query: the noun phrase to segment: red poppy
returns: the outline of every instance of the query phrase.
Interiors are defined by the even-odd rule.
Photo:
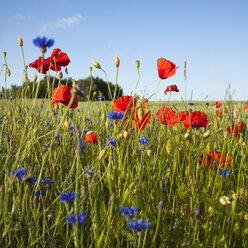
[[[159,58],[157,61],[157,66],[158,74],[161,79],[165,79],[169,77],[172,77],[175,73],[177,68],[179,68],[180,67],[176,67],[174,63],[170,61],[163,58]]]
[[[29,67],[37,69],[40,73],[41,72],[42,64],[42,57],[39,57],[38,59],[33,62],[29,64]],[[43,61],[43,65],[42,74],[46,74],[49,69],[50,64],[49,60],[48,60],[44,58]]]
[[[221,107],[221,103],[217,101],[215,104],[217,109],[218,108]]]
[[[66,106],[68,106],[70,102],[72,96],[71,91],[71,87],[70,87],[66,85],[60,85],[60,86],[55,88],[53,92],[53,94],[51,98],[53,99],[52,106],[55,102],[56,103],[60,102]],[[70,104],[70,108],[76,108],[78,105],[78,100],[77,96],[74,96],[74,99],[71,105]]]
[[[95,144],[98,144],[98,138],[97,134],[93,132],[88,132],[90,133],[85,135],[85,140],[83,141]]]
[[[67,66],[70,62],[70,60],[67,54],[62,52],[61,51],[59,48],[55,48],[57,49],[54,49],[51,55],[51,56],[46,59],[44,57],[43,62],[43,66],[42,73],[45,75],[51,66],[51,69],[55,71],[59,71],[61,70],[61,66]],[[31,67],[36,69],[40,72],[41,72],[42,62],[42,57],[39,57],[38,59],[28,65]],[[56,68],[55,65],[54,58],[56,58]]]
[[[137,127],[139,131],[144,129],[149,123],[151,118],[151,112],[149,111],[144,115],[143,115],[142,119],[139,119],[138,114],[137,117],[136,121],[133,121],[131,128],[133,128]]]
[[[203,165],[209,168],[210,167],[215,167],[215,169],[219,169],[219,165],[221,166],[220,169],[221,168],[225,165],[230,165],[232,158],[229,156],[227,157],[223,155],[221,155],[221,153],[216,151],[216,149],[215,149],[211,151],[209,155],[207,155],[207,157],[202,154],[201,157],[201,159],[199,163],[201,165]]]
[[[240,122],[240,124],[238,124],[235,122],[234,124],[233,122],[232,129],[231,131],[231,127],[229,127],[227,128],[227,132],[232,133],[230,132],[234,133],[236,138],[239,138],[240,137],[239,133],[240,135],[240,131],[241,133],[243,129],[245,125],[245,124],[244,122]]]
[[[144,104],[148,102],[148,99],[147,98],[143,98],[141,102],[142,106],[142,108],[149,108],[149,105],[148,104]]]
[[[163,124],[170,125],[168,126],[173,126],[177,124],[178,122],[178,115],[169,107],[166,108],[164,107],[160,108],[156,113],[157,117],[158,117],[158,121]]]
[[[244,110],[247,110],[248,108],[248,107],[245,103],[244,105]]]
[[[165,96],[167,94],[165,93],[172,91],[179,92],[179,88],[178,90],[177,85],[169,85],[171,86],[167,86],[166,90],[164,92]]]
[[[63,52],[60,51],[62,50],[58,48],[54,48],[56,49],[53,49],[53,51],[51,55],[47,60],[51,63],[51,69],[55,71],[59,71],[61,70],[61,66],[65,67],[66,66],[70,63],[70,60],[67,54]],[[54,59],[57,59],[55,60],[56,62],[56,67],[55,64]]]
[[[226,113],[229,111],[225,108],[224,111]]]
[[[129,112],[132,111],[133,108],[131,108],[136,106],[136,104],[137,100],[131,96],[123,96],[121,97],[120,97],[116,100],[114,101],[113,106],[113,111],[125,112]]]
[[[184,121],[189,114],[189,112],[185,110],[180,112],[179,113],[179,122]]]
[[[207,115],[205,113],[198,111],[193,111],[189,117],[188,115],[184,121],[184,128],[187,129],[191,126],[192,128],[201,127],[205,127],[208,123]]]
[[[216,110],[216,115],[222,117],[223,111],[221,110]]]

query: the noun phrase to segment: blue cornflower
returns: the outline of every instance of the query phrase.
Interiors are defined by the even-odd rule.
[[[70,125],[70,129],[72,130],[75,129],[74,125]]]
[[[41,193],[40,189],[39,191],[35,191],[34,196],[36,197],[40,196],[40,191]],[[42,192],[42,196],[45,196],[45,191],[43,189]]]
[[[45,126],[49,126],[51,124],[49,122],[45,122]]]
[[[86,134],[88,131],[89,130],[83,130],[83,134]]]
[[[60,198],[62,202],[66,202],[67,203],[71,202],[75,199],[76,195],[74,191],[70,192],[71,191],[66,191],[65,193],[61,193],[60,191]]]
[[[24,117],[26,117],[26,112],[24,112]]]
[[[148,144],[149,143],[149,139],[146,137],[140,137],[139,139],[139,143],[142,144]]]
[[[116,140],[114,139],[108,139],[108,143],[109,145],[116,146]]]
[[[224,177],[231,175],[230,174],[232,173],[228,170],[224,170],[224,175],[223,173]],[[222,175],[223,170],[221,169],[219,169],[219,174]]]
[[[98,100],[104,100],[104,97],[102,95],[98,95]]]
[[[3,121],[0,121],[0,124],[3,124]]]
[[[162,189],[163,193],[167,193],[168,191],[169,190],[165,187]]]
[[[130,215],[136,213],[137,211],[136,207],[133,205],[129,208],[127,208],[125,209],[122,205],[119,210],[119,211],[123,213],[125,214],[123,215]]]
[[[193,102],[189,102],[188,105],[193,106],[195,104]]]
[[[80,109],[77,109],[78,112],[80,112]]]
[[[112,113],[108,112],[106,116],[110,119],[117,120],[118,119],[122,119],[124,116],[124,112],[112,111]]]
[[[92,120],[89,118],[85,118],[87,119],[85,120],[90,122]]]
[[[38,37],[37,38],[33,40],[33,44],[38,47],[41,48],[48,48],[52,47],[54,43],[54,39],[49,39],[49,40],[45,37],[42,38]]]
[[[38,178],[39,177],[29,177],[27,178],[26,178],[25,182],[30,183],[32,183],[34,185],[36,182]]]
[[[57,138],[59,141],[60,135],[61,134],[54,133],[53,132],[53,137]]]
[[[149,223],[148,224],[146,219],[145,219],[142,221],[141,219],[137,219],[137,224],[136,224],[134,219],[133,219],[129,221],[129,227],[134,230],[136,229],[140,231],[140,230],[145,229],[150,229],[151,227],[152,222],[151,224],[151,222]]]
[[[197,217],[200,213],[200,207],[198,206],[196,207],[195,216]]]
[[[69,223],[74,224],[82,223],[86,218],[86,214],[85,216],[84,214],[80,212],[78,216],[76,216],[76,213],[71,213],[71,218],[67,216],[66,215],[66,219]]]
[[[20,168],[20,166],[17,170],[13,170],[9,172],[10,176],[12,174],[13,175],[17,178],[20,178],[20,182],[24,181],[23,180],[23,175],[28,171],[24,168]]]
[[[55,183],[55,181],[47,179],[48,178],[43,178],[45,179],[41,179],[42,184],[51,184]]]

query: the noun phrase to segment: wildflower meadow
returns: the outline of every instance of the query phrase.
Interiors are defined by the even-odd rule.
[[[186,93],[188,83],[186,61],[183,67],[178,67],[176,61],[172,62],[163,57],[157,59],[157,82],[154,82],[154,100],[136,93],[140,78],[139,68],[143,62],[137,60],[134,66],[137,70],[137,82],[127,95],[120,95],[118,90],[118,71],[121,67],[121,62],[117,55],[113,60],[113,70],[117,71],[114,85],[108,81],[107,72],[99,61],[89,61],[90,87],[88,93],[75,79],[71,88],[67,83],[71,74],[66,69],[70,62],[70,54],[61,48],[53,48],[56,44],[53,39],[37,37],[32,42],[42,52],[39,57],[27,62],[25,58],[25,42],[19,36],[16,45],[20,47],[20,55],[23,59],[23,72],[22,85],[17,95],[13,96],[7,89],[7,83],[11,73],[7,52],[3,53],[4,63],[1,67],[0,76],[5,82],[0,101],[0,159],[1,163],[0,176],[0,247],[182,247],[248,247],[248,152],[247,143],[248,103],[230,100],[205,102],[187,100]],[[185,82],[185,95],[181,95],[181,102],[170,101],[171,94],[181,94],[181,89],[176,85],[168,85],[167,78],[173,79],[174,73],[183,73]],[[93,93],[92,78],[95,70],[100,70],[106,82],[107,91],[103,94]],[[44,98],[37,98],[43,76],[47,78],[47,92]],[[157,95],[162,89],[168,101],[157,101]],[[55,75],[51,84],[50,75]],[[79,99],[83,94],[85,101]]]

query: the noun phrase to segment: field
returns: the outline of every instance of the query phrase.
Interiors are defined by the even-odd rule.
[[[80,90],[74,85],[70,95],[63,99],[56,98],[61,84],[51,97],[58,102],[51,106],[49,92],[47,99],[25,98],[25,86],[18,99],[6,96],[0,101],[0,145],[1,161],[0,178],[0,247],[7,247],[237,247],[248,247],[248,195],[247,180],[248,161],[247,138],[248,110],[244,102],[223,101],[219,102],[189,102],[155,101],[151,102],[136,95],[122,97],[112,101],[79,102],[77,107],[75,100]]]

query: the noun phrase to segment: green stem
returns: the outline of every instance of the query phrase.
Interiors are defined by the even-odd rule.
[[[157,104],[157,100],[158,88],[162,79],[160,77],[160,79],[157,86],[156,91],[156,95],[155,100]]]
[[[118,68],[117,66],[116,77],[116,81],[114,94],[113,101],[115,100],[117,88],[118,72]]]
[[[111,91],[110,87],[107,76],[106,71],[101,68],[101,69],[105,74],[106,80],[108,87],[109,94],[110,100],[112,100],[112,98],[113,100]]]

